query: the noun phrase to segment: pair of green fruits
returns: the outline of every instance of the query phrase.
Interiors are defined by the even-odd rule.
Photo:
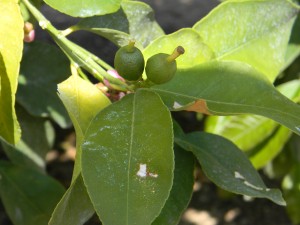
[[[180,46],[177,47],[171,55],[163,53],[159,53],[152,56],[147,60],[146,68],[144,58],[142,52],[138,48],[134,46],[135,42],[130,41],[128,45],[121,47],[116,53],[114,61],[114,65],[119,75],[121,75],[125,80],[130,81],[135,81],[139,80],[142,76],[145,67],[146,74],[148,80],[156,84],[160,84],[165,83],[172,79],[175,74],[177,69],[176,58],[184,53],[184,48]]]

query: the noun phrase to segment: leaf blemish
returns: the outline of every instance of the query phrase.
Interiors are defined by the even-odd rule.
[[[149,176],[155,178],[159,177],[158,176],[158,174],[152,173],[147,172],[147,165],[145,164],[140,164],[139,167],[139,171],[137,172],[137,176],[144,178],[145,177]]]
[[[256,190],[263,191],[264,189],[264,188],[256,186],[247,181],[244,176],[239,173],[240,172],[235,171],[234,174],[234,176],[235,178],[243,180],[243,183],[247,186],[252,188]],[[266,188],[266,191],[268,191],[271,189],[267,190]]]
[[[245,179],[239,172],[235,171],[234,174],[235,178],[245,180]]]
[[[174,110],[175,109],[178,109],[182,107],[182,105],[175,101],[173,105]]]
[[[244,183],[245,185],[257,190],[261,191],[265,189],[262,189],[264,188],[258,187],[252,184],[247,181],[244,181]]]

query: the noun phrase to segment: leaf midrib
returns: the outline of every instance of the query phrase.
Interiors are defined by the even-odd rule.
[[[136,107],[135,109],[136,101],[136,95],[134,95],[132,105],[132,110],[131,127],[130,137],[129,154],[128,159],[127,176],[127,182],[126,199],[126,225],[130,224],[129,223],[129,198],[130,182],[130,178],[131,162],[133,145],[134,135],[134,129],[135,117],[135,113]]]

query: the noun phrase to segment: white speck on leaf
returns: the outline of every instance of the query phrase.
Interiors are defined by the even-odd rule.
[[[147,168],[146,164],[140,164],[140,167],[138,173],[137,171],[137,176],[144,177],[148,176],[147,175],[147,171],[146,173]]]
[[[139,171],[137,172],[137,176],[144,178],[144,177],[149,176],[155,178],[159,177],[158,176],[158,174],[152,173],[148,173],[147,170],[147,165],[145,164],[140,164]]]
[[[248,182],[249,181],[244,181],[244,184],[247,186],[260,191],[263,191],[264,189],[260,187],[258,187]]]
[[[235,178],[245,180],[244,176],[242,176],[239,172],[235,171],[234,174]]]
[[[174,102],[173,107],[175,109],[181,108],[183,106],[177,102]]]

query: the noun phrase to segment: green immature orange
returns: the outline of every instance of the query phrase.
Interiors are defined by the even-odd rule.
[[[132,41],[130,41],[128,45],[121,47],[116,53],[114,60],[114,66],[118,73],[120,75],[126,80],[131,81],[135,81],[141,78],[142,74],[143,74],[145,62],[144,63],[144,58],[142,53],[138,48],[133,45],[136,44]]]
[[[150,57],[147,61],[146,67],[145,69],[147,77],[150,81],[156,84],[160,84],[165,83],[171,80],[174,76],[177,70],[177,66],[176,59],[179,56],[184,53],[184,49],[182,46],[178,46],[171,55],[163,53],[159,53]]]

